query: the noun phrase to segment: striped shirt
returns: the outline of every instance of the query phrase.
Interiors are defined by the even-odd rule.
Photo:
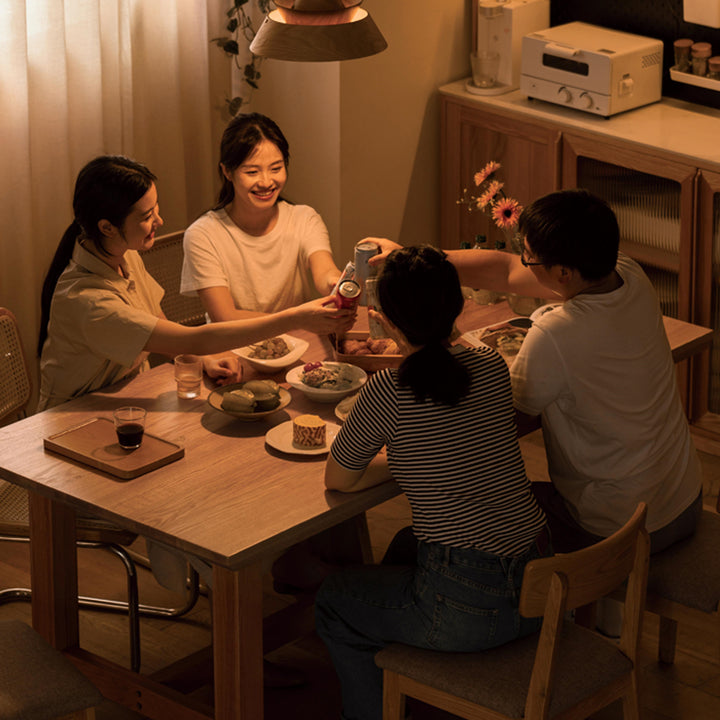
[[[415,536],[424,541],[480,550],[498,555],[513,556],[525,551],[545,524],[545,516],[533,498],[518,444],[508,367],[501,356],[491,348],[483,347],[471,350],[456,345],[452,351],[467,368],[471,377],[470,391],[456,406],[440,405],[428,399],[421,403],[416,401],[410,388],[399,386],[397,370],[383,370],[374,375],[364,388],[331,448],[332,457],[346,470],[363,470],[382,447],[386,446],[390,470],[411,504]]]

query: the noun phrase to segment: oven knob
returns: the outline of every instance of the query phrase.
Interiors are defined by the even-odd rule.
[[[572,102],[572,95],[569,89],[563,86],[558,89],[558,97],[561,102],[568,103]]]
[[[583,92],[580,96],[580,103],[583,108],[588,109],[593,109],[594,103],[592,96],[586,92]]]

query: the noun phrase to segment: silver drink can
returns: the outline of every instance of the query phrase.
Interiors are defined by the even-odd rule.
[[[367,295],[365,287],[366,280],[375,275],[376,270],[369,265],[369,259],[379,253],[380,249],[376,243],[369,241],[362,241],[355,245],[354,254],[355,280],[359,282],[362,290],[359,302],[360,305],[368,305]]]
[[[368,309],[373,309],[380,312],[380,306],[377,294],[377,276],[371,276],[366,281],[365,287],[367,296],[367,303]],[[388,337],[381,323],[368,314],[369,334],[370,338],[374,339]]]

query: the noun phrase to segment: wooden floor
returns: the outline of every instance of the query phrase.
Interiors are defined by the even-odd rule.
[[[675,665],[660,666],[655,659],[657,643],[657,621],[649,614],[644,625],[641,697],[643,720],[713,720],[720,717],[720,663],[717,658],[720,641],[713,626],[702,632],[681,628]],[[303,670],[309,682],[301,688],[265,690],[266,720],[339,720],[340,704],[337,680],[322,643],[312,636],[275,652],[269,659]],[[149,674],[159,671],[169,663],[210,644],[210,616],[207,597],[201,597],[196,607],[185,618],[178,620],[142,619],[142,673]],[[129,660],[126,623],[124,616],[92,611],[81,611],[81,641],[83,646],[127,667]],[[81,550],[79,554],[80,589],[83,594],[104,594],[110,597],[123,598],[124,573],[117,559],[98,550]],[[404,498],[398,498],[377,508],[368,515],[374,554],[379,558],[397,529],[409,524],[409,509]],[[5,542],[0,544],[0,587],[25,585],[28,581],[28,546]],[[705,504],[714,508],[720,482],[720,450],[699,443],[699,448],[718,453],[701,452],[705,479]],[[523,452],[529,476],[534,480],[546,478],[542,437],[536,433],[523,440]],[[140,569],[141,601],[154,604],[176,604],[179,599],[158,586],[147,571]],[[106,702],[97,714],[98,720],[142,720],[142,707],[133,712]],[[0,619],[16,618],[30,622],[30,604],[21,602],[0,605]],[[427,707],[414,705],[413,720],[447,720],[450,716]],[[287,599],[274,594],[268,580],[266,590],[266,603],[269,610],[282,605]],[[622,716],[620,706],[612,706],[594,717],[598,720],[619,720]],[[210,691],[207,687],[199,692],[202,699],[209,699]]]

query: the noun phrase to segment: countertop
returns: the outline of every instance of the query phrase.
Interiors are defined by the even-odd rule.
[[[501,95],[480,96],[467,92],[465,88],[467,78],[439,87],[441,95],[460,99],[468,104],[488,108],[499,113],[561,126],[562,132],[580,131],[613,138],[674,155],[677,159],[720,172],[720,110],[697,105],[670,98],[663,98],[658,102],[606,118],[540,100],[532,100],[518,90]]]

